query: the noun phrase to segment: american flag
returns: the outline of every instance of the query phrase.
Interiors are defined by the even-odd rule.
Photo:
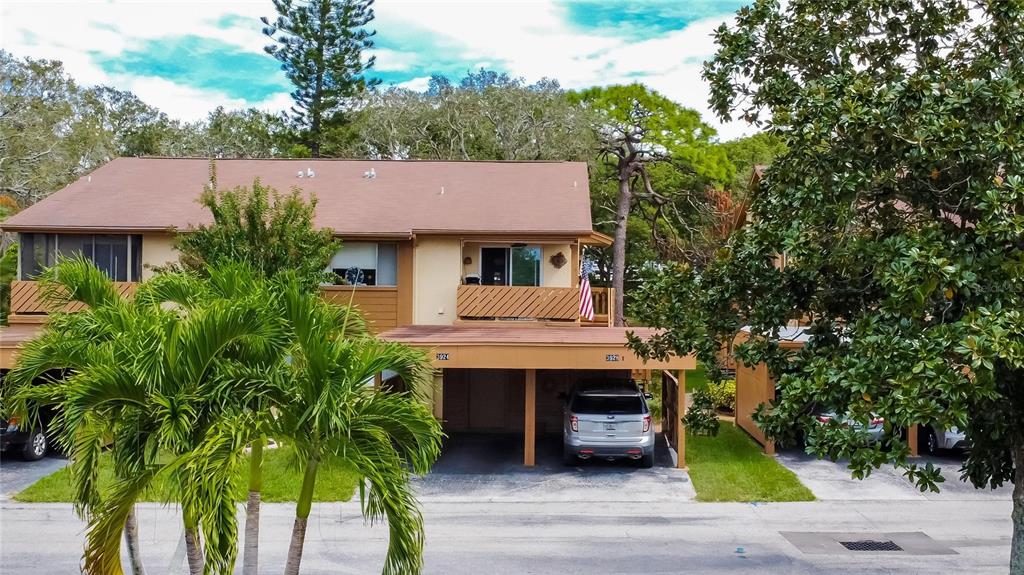
[[[580,292],[579,315],[588,321],[593,321],[594,317],[594,307],[589,278],[590,265],[588,261],[581,264],[580,285]]]

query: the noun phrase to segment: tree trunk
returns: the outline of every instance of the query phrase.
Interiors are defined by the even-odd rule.
[[[1011,575],[1024,575],[1024,445],[1017,445],[1013,448],[1014,472],[1014,488],[1012,497],[1013,503],[1012,520],[1013,530],[1010,557],[1010,567],[1009,571]]]
[[[250,457],[250,468],[249,489],[246,512],[243,559],[243,575],[258,575],[258,558],[262,472],[263,448],[266,440],[263,436],[252,442]]]
[[[186,552],[190,575],[203,575],[204,571],[204,556],[197,526],[193,521],[186,520],[185,530]]]
[[[127,516],[124,528],[124,537],[132,575],[145,575],[145,569],[141,559],[139,537],[137,519],[133,505]]]
[[[614,292],[614,326],[624,326],[624,283],[628,219],[630,211],[632,193],[629,180],[628,163],[619,168],[619,187],[618,202],[616,212],[616,225],[613,246],[612,285]]]
[[[311,458],[307,463],[302,486],[296,507],[296,518],[294,524],[285,571],[285,575],[298,575],[301,561],[308,518],[310,513],[313,493],[316,477],[318,464],[317,460]]]

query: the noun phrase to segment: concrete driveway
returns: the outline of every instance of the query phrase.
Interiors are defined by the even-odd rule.
[[[62,454],[52,453],[42,460],[36,461],[25,461],[15,454],[4,453],[0,458],[0,500],[7,500],[36,481],[62,468],[68,464],[67,460]]]
[[[581,461],[575,466],[565,466],[561,459],[561,436],[538,436],[536,466],[530,469],[522,465],[522,439],[521,435],[461,434],[447,438],[441,457],[429,475],[416,481],[420,500],[444,502],[496,502],[592,501],[597,502],[661,502],[684,503],[694,499],[695,494],[687,472],[674,468],[664,437],[659,436],[654,468],[641,469],[632,461]]]
[[[950,453],[935,457],[921,457],[916,460],[921,466],[930,462],[941,469],[945,482],[941,484],[939,493],[922,492],[905,478],[900,471],[886,465],[873,471],[871,475],[863,480],[853,479],[845,461],[820,460],[799,450],[779,451],[778,461],[796,474],[801,482],[809,488],[819,500],[865,501],[872,500],[909,501],[924,500],[947,501],[1002,500],[1010,501],[1013,485],[1007,484],[998,489],[978,489],[960,479],[961,455]]]

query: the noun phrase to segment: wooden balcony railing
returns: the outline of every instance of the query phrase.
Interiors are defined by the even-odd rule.
[[[368,323],[372,332],[377,333],[396,327],[398,322],[398,287],[363,287],[353,288],[349,286],[325,286],[321,288],[322,297],[329,302],[345,306],[352,304],[358,309]]]
[[[47,314],[52,311],[43,299],[38,282],[17,280],[12,282],[11,289],[11,303],[9,320],[14,323],[23,322],[30,323],[44,321]],[[133,282],[115,282],[115,287],[121,295],[130,295],[134,293],[137,284]],[[65,307],[65,311],[72,312],[85,308],[84,303],[74,302]]]
[[[457,316],[461,319],[521,319],[575,321],[579,318],[579,289],[572,288],[509,286],[460,285],[457,294]]]
[[[591,291],[594,305],[594,321],[589,321],[583,320],[582,324],[586,326],[612,326],[614,319],[614,289],[609,287],[593,287]]]

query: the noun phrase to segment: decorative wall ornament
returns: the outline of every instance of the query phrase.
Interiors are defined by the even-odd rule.
[[[465,256],[463,260],[463,264],[467,266],[472,264],[472,258],[469,256]]]
[[[562,268],[568,261],[564,254],[560,251],[550,257],[549,262],[557,269]]]

